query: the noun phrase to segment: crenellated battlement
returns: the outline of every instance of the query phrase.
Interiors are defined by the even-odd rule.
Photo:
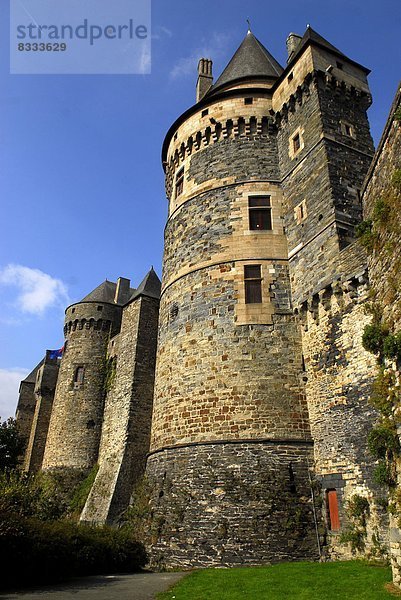
[[[203,129],[191,135],[176,148],[169,161],[166,167],[166,192],[169,197],[172,191],[174,177],[178,168],[182,165],[186,158],[210,145],[222,140],[244,136],[266,136],[276,132],[276,127],[273,119],[271,115],[259,116],[252,115],[248,116],[240,116],[227,119],[221,122],[215,122]]]
[[[65,324],[64,329],[64,335],[66,336],[73,331],[87,329],[85,330],[93,329],[93,331],[110,331],[111,326],[112,324],[111,320],[106,320],[100,319],[96,320],[93,318],[88,319],[82,318],[84,319],[77,319],[69,322]]]

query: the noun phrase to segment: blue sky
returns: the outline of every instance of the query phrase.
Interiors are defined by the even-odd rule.
[[[375,143],[379,140],[401,73],[401,7],[398,0],[332,1],[319,0],[278,2],[225,0],[152,0],[152,71],[150,75],[9,75],[9,0],[0,0],[0,182],[2,225],[0,255],[0,415],[4,418],[14,413],[19,380],[40,360],[45,350],[62,347],[63,308],[69,303],[79,300],[106,278],[115,281],[118,276],[130,277],[135,287],[153,264],[160,275],[163,245],[163,229],[167,210],[160,156],[162,140],[173,120],[195,101],[196,68],[199,57],[213,58],[215,76],[220,73],[246,34],[246,18],[250,16],[253,32],[282,65],[286,58],[285,39],[290,31],[303,34],[307,23],[352,59],[372,69],[369,80],[374,101],[369,116]]]

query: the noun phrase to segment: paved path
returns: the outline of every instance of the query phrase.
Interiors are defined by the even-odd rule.
[[[75,579],[67,583],[39,588],[32,590],[20,592],[0,593],[0,598],[4,600],[93,600],[153,600],[159,592],[165,591],[186,573],[140,573],[140,574],[96,576]]]

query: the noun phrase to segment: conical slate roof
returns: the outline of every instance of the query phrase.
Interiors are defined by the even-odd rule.
[[[153,298],[160,299],[161,287],[161,283],[156,273],[152,267],[129,300],[131,301],[138,297],[142,295]]]
[[[81,302],[93,301],[113,303],[115,295],[116,287],[116,283],[106,280],[97,287],[90,293],[81,300]]]
[[[249,31],[239,47],[230,61],[207,95],[211,95],[216,89],[226,85],[239,79],[256,77],[259,78],[275,79],[279,77],[284,70],[281,66],[255,36]]]
[[[83,298],[80,302],[99,302],[114,303],[115,299],[116,290],[117,284],[110,281],[106,280],[93,290],[93,291]],[[130,288],[131,294],[135,292],[135,288]]]

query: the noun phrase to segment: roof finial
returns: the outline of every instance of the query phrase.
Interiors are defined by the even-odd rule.
[[[308,22],[306,25],[307,28],[310,28],[310,24]]]
[[[248,29],[247,33],[250,34],[251,32],[251,26],[249,16],[246,20],[248,24]]]

